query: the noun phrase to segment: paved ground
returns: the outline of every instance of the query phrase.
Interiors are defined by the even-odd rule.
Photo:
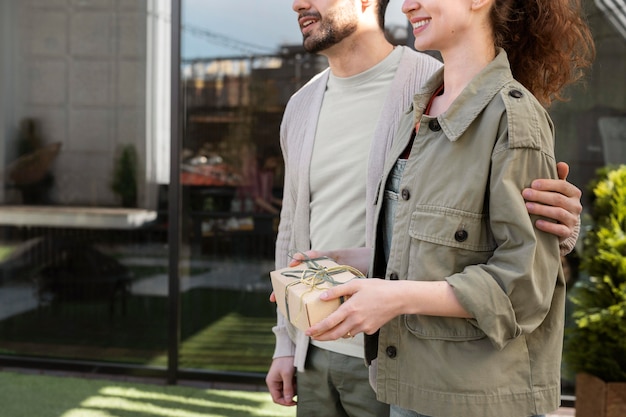
[[[575,409],[573,408],[560,408],[560,409],[555,412],[556,413],[548,414],[547,417],[551,417],[570,416],[575,416]]]

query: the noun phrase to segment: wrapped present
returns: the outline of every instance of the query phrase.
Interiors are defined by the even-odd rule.
[[[317,259],[307,259],[300,264],[294,267],[285,268],[270,272],[271,281],[279,310],[294,325],[303,331],[322,320],[336,310],[344,300],[342,298],[328,301],[320,300],[319,296],[326,289],[339,284],[347,282],[355,278],[364,278],[363,274],[355,268],[344,265],[340,265],[328,258],[319,258]]]

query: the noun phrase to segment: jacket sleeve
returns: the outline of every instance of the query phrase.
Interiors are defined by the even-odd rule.
[[[295,206],[292,174],[287,164],[288,158],[288,151],[286,133],[288,130],[286,124],[288,119],[289,105],[286,110],[280,130],[280,142],[285,169],[282,206],[280,213],[280,219],[275,248],[275,269],[280,269],[288,266],[288,257],[290,237],[292,232],[291,230]],[[288,356],[294,356],[295,352],[295,344],[290,337],[290,333],[294,333],[289,328],[291,325],[285,317],[276,308],[277,316],[277,324],[272,329],[276,337],[276,343],[273,358]]]
[[[521,112],[522,119],[514,126],[509,128],[501,135],[492,154],[492,163],[488,193],[489,225],[498,246],[486,263],[468,266],[461,272],[447,278],[460,302],[473,315],[472,323],[483,331],[490,339],[496,348],[502,349],[512,340],[539,327],[551,310],[555,289],[563,278],[560,272],[560,255],[558,237],[535,228],[536,215],[529,217],[520,191],[529,185],[534,178],[557,178],[555,162],[552,151],[552,124],[542,112]],[[509,115],[509,121],[514,118]]]
[[[286,124],[289,108],[288,104],[280,129],[280,144],[285,167],[282,204],[280,212],[280,218],[275,248],[275,269],[280,269],[288,266],[288,256],[295,207],[295,191],[293,184],[292,171],[289,166],[288,148],[286,134],[288,130]]]
[[[286,319],[277,309],[277,325],[272,328],[276,338],[275,349],[273,356],[273,358],[289,356],[294,356],[296,348],[294,342],[290,339],[289,333],[288,326],[290,326]]]
[[[276,243],[275,262],[276,270],[288,266],[290,251],[295,249],[302,250],[309,249],[308,210],[306,203],[309,197],[308,182],[308,171],[303,167],[301,159],[310,151],[305,145],[311,146],[310,137],[314,132],[315,125],[311,120],[316,120],[315,109],[320,109],[330,70],[327,68],[315,76],[291,97],[285,109],[280,129],[280,142],[285,168],[282,205]],[[274,357],[295,355],[294,364],[302,371],[308,340],[304,334],[296,329],[284,316],[277,312],[277,324],[273,329],[276,336],[276,347]]]

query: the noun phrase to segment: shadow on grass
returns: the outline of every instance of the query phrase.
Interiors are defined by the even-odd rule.
[[[90,417],[196,417],[219,416],[228,417],[263,416],[290,417],[295,415],[295,409],[282,407],[272,403],[268,393],[240,391],[212,390],[175,386],[167,386],[43,375],[9,373],[0,373],[0,401],[3,417]]]

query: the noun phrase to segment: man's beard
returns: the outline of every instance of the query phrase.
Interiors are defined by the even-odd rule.
[[[303,42],[304,49],[308,52],[313,53],[319,53],[337,44],[355,32],[357,28],[357,17],[353,10],[346,7],[332,11],[322,20],[321,16],[317,14],[319,23],[319,27],[315,32],[304,37]]]

